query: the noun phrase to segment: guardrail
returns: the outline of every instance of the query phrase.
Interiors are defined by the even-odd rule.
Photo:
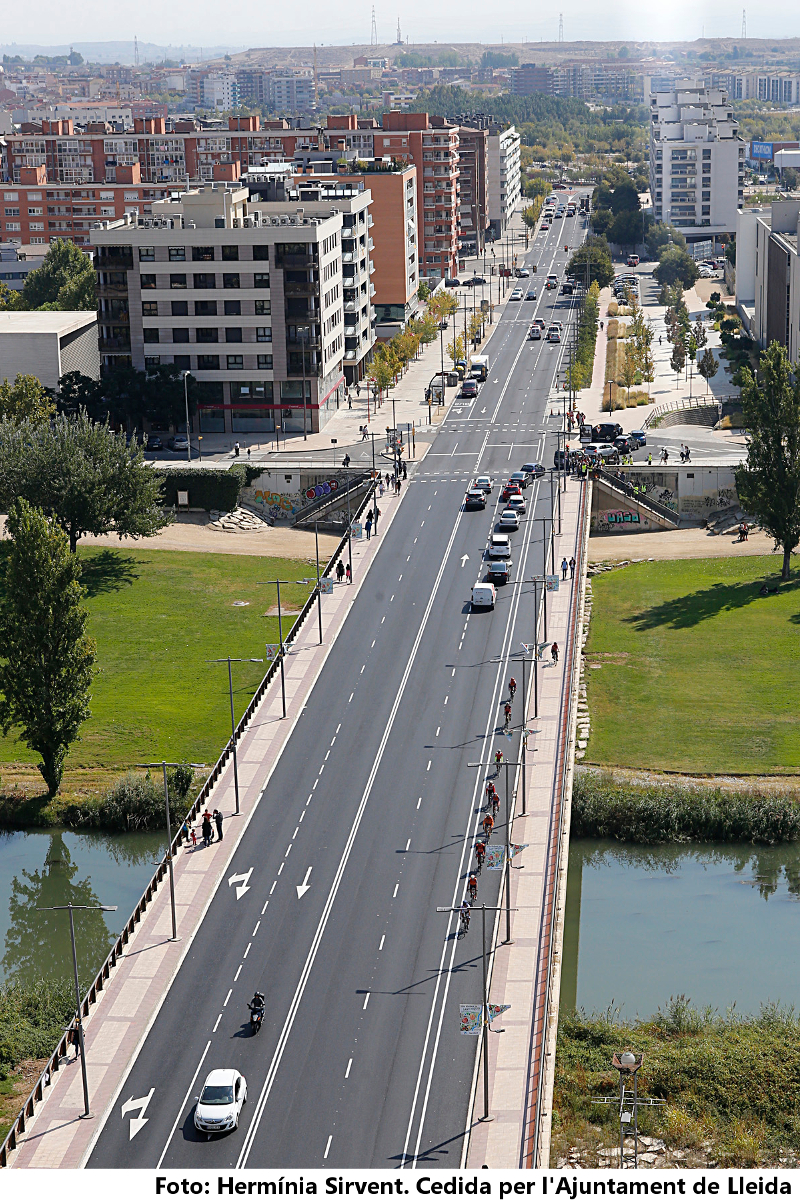
[[[616,477],[601,469],[597,472],[597,476],[607,485],[628,499],[632,499],[661,517],[676,525],[679,523],[679,516],[675,511],[644,494],[637,494]]]
[[[727,400],[733,399],[736,397],[721,397],[710,396],[706,397],[677,399],[655,407],[647,414],[642,427],[646,431],[655,419],[666,414],[686,409],[698,409],[714,406],[721,410],[722,404]]]
[[[34,1114],[37,1103],[43,1100],[45,1091],[60,1068],[77,1027],[73,1017],[0,1146],[0,1168],[7,1166],[10,1154],[16,1149],[18,1135],[25,1132],[27,1122]],[[149,882],[112,949],[81,1002],[80,1011],[85,1018],[97,1000],[119,959],[168,870],[168,861],[166,856]],[[183,823],[194,819],[205,804],[216,782],[232,754],[233,738],[231,738],[218,758],[170,845],[170,852],[173,856],[184,840]],[[275,659],[269,667],[236,727],[234,735],[237,743],[246,730],[269,685],[280,669],[280,659]],[[288,646],[294,641],[316,602],[316,585],[283,642]],[[319,578],[327,578],[347,545],[348,535],[346,531]],[[353,518],[358,519],[374,492],[376,485],[367,492]]]

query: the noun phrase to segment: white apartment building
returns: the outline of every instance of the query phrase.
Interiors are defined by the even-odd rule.
[[[234,72],[213,72],[203,78],[201,84],[201,95],[202,103],[205,107],[221,111],[231,111],[238,107],[239,103],[238,81]]]
[[[682,79],[672,89],[650,95],[651,122],[650,133],[650,183],[654,216],[679,228],[689,240],[705,240],[722,233],[733,233],[736,228],[737,211],[743,200],[745,144],[738,135],[738,126],[724,92]]]
[[[101,357],[105,371],[121,360],[143,371],[168,363],[191,373],[200,388],[200,433],[243,433],[281,429],[318,431],[344,398],[346,361],[357,369],[373,343],[368,226],[370,191],[309,204],[251,201],[247,187],[209,184],[152,204],[152,215],[102,223],[91,232],[96,252]],[[354,255],[346,280],[342,262],[349,252]],[[343,251],[344,242],[356,243],[361,251]],[[355,350],[354,358],[346,360],[346,347]]]
[[[488,139],[488,154],[487,205],[489,219],[494,237],[499,238],[504,234],[521,196],[520,148],[521,142],[519,132],[512,126],[504,130],[491,130]]]
[[[800,105],[800,74],[788,72],[764,72],[754,71],[740,74],[732,74],[729,78],[729,92],[732,98],[739,100],[755,99],[762,100],[786,107]]]
[[[798,239],[800,235],[800,201],[776,201],[768,208],[740,212],[737,234],[736,294],[737,306],[752,335],[761,347],[765,348],[775,341],[786,347],[791,362],[796,362],[800,356],[800,255],[798,251]]]
[[[274,110],[281,113],[309,113],[316,107],[316,90],[313,76],[300,74],[293,72],[279,72],[266,76],[265,98]]]

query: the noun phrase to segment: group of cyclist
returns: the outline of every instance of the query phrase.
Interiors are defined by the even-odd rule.
[[[500,805],[500,798],[493,780],[488,780],[486,786],[486,811],[481,823],[482,831],[474,847],[475,859],[475,867],[470,873],[467,883],[467,897],[463,900],[459,910],[461,932],[467,933],[469,926],[471,907],[477,902],[478,884],[477,874],[481,872],[486,854],[486,847],[491,838]],[[511,721],[512,705],[517,688],[515,677],[510,678],[508,688],[508,699],[504,704],[505,728],[507,729]],[[503,761],[503,752],[499,749],[495,754],[494,762],[496,770],[495,777],[499,774]]]

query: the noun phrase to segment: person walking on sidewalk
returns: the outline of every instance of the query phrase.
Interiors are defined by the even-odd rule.
[[[385,485],[387,490],[389,489],[390,483],[390,476],[388,472],[386,472],[385,477]]]
[[[374,528],[377,535],[378,528],[378,519],[381,515],[381,511],[376,503],[373,510]]]
[[[384,494],[384,489],[385,491],[384,484],[382,477],[379,482],[379,488],[378,486],[379,496],[382,498]]]
[[[203,815],[202,822],[202,834],[204,847],[208,848],[210,846],[213,834],[210,815],[207,810]]]
[[[223,815],[219,810],[215,810],[213,815],[217,831],[217,840],[221,842],[223,839]]]
[[[562,581],[566,580],[569,565],[566,557],[563,557],[561,565],[562,577]]]
[[[403,460],[402,465],[402,476],[403,480],[407,480],[407,465],[405,460]]]
[[[552,661],[553,665],[558,665],[559,653],[559,649],[558,644],[554,641],[551,647],[551,651]]]
[[[576,563],[574,556],[572,556],[569,561],[570,574],[570,578],[574,579],[575,575]]]
[[[371,538],[372,524],[372,516],[371,510],[367,517],[365,524],[366,533],[367,541],[369,542]]]
[[[345,574],[345,569],[343,563],[340,558],[336,568],[337,580],[341,584]]]
[[[346,566],[346,571],[347,583],[350,584],[352,583],[352,569],[349,561]]]

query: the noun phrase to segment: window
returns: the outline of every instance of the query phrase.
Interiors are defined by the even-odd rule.
[[[225,340],[229,343],[241,343],[243,340],[242,329],[238,327],[230,327],[225,329]]]
[[[158,302],[142,302],[142,316],[158,316]]]
[[[265,245],[253,245],[253,261],[269,261],[269,246]]]
[[[219,355],[205,354],[198,354],[198,370],[220,370],[220,364]]]
[[[173,316],[188,316],[188,301],[171,301],[171,312]]]
[[[159,366],[161,362],[160,356],[145,356],[145,370],[152,370]]]
[[[140,247],[138,253],[140,262],[155,262],[155,249],[152,247]]]
[[[272,342],[272,331],[271,327],[257,327],[256,333],[257,333],[257,342]]]
[[[238,273],[223,273],[223,289],[234,289],[240,287],[240,277]]]
[[[194,306],[195,316],[217,316],[217,305],[216,301],[196,301]]]
[[[173,328],[172,333],[172,338],[173,342],[182,343],[188,343],[190,339],[189,336],[189,328]]]
[[[710,202],[711,197],[709,192],[702,192],[701,198],[703,202]]]
[[[5,210],[5,217],[20,217],[20,212],[19,208],[10,208],[6,207]]]
[[[170,274],[170,289],[186,289],[187,285],[187,278],[185,274]]]
[[[704,149],[702,152],[702,158],[711,160],[712,153],[710,149]]]
[[[212,289],[216,287],[216,278],[214,274],[210,273],[196,274],[193,275],[194,284],[194,288],[199,290],[206,289]]]
[[[205,261],[214,261],[214,247],[208,247],[196,246],[192,248],[192,261],[196,262]]]
[[[151,328],[145,327],[143,330],[143,340],[145,344],[159,342],[159,328]]]
[[[241,300],[224,300],[224,313],[226,316],[231,315],[241,315]]]
[[[190,369],[191,360],[189,355],[173,355],[173,364],[178,370],[185,371],[189,371]]]
[[[223,261],[238,261],[239,257],[239,249],[237,245],[230,246],[222,246],[221,248]]]
[[[140,279],[140,285],[143,290],[148,289],[155,289],[157,285],[157,278],[155,274],[141,274]]]
[[[273,370],[273,356],[270,354],[259,354],[257,357],[257,366],[259,370]]]
[[[269,381],[250,381],[252,382],[231,383],[230,388],[231,400],[234,404],[238,401],[249,402],[262,400],[271,401],[273,397],[273,383]]]
[[[254,288],[270,288],[270,277],[268,273],[254,273]]]
[[[210,343],[218,343],[218,330],[215,328],[198,328],[196,331],[196,342],[209,344]]]
[[[702,205],[702,216],[710,216],[710,205]]]
[[[243,369],[243,356],[234,354],[235,355],[227,355],[227,370],[239,370]]]
[[[171,262],[184,262],[186,259],[186,254],[185,247],[170,247],[168,253],[170,263]]]
[[[271,300],[255,300],[255,315],[271,315]]]

